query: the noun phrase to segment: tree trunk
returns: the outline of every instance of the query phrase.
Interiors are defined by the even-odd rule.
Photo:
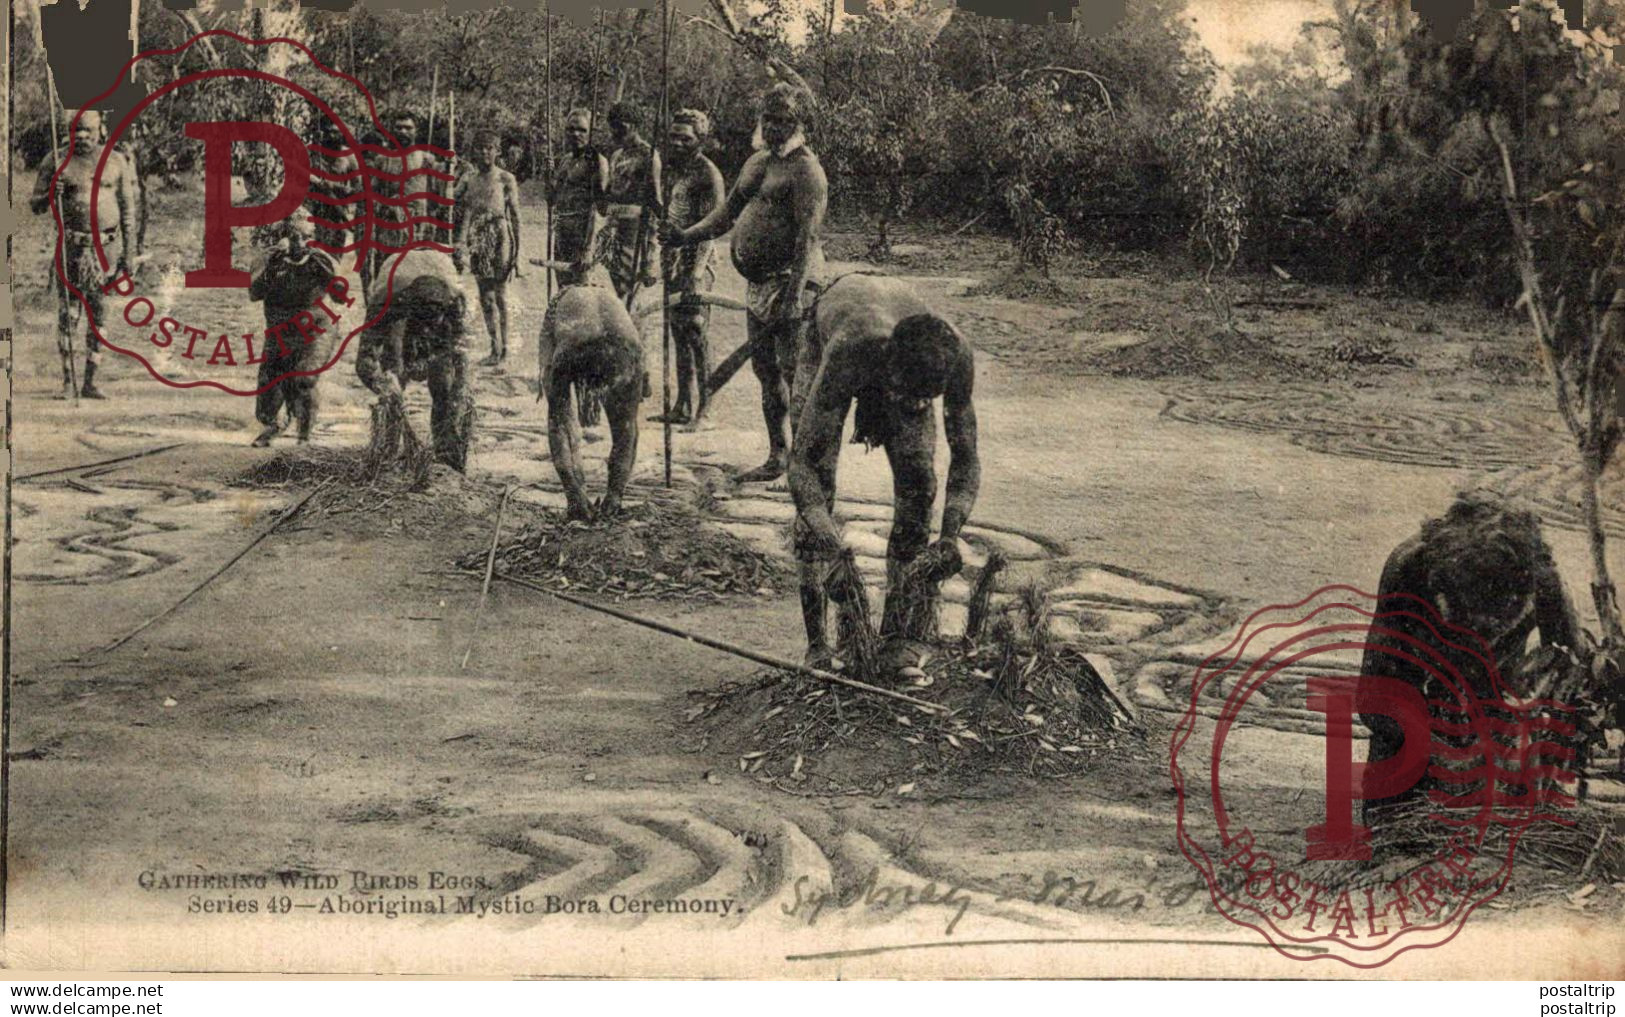
[[[1598,454],[1589,451],[1583,456],[1584,476],[1581,494],[1582,506],[1592,561],[1592,597],[1597,610],[1605,645],[1625,645],[1625,628],[1621,622],[1621,614],[1616,588],[1612,580],[1607,559],[1606,537],[1601,516],[1599,490],[1603,465]]]

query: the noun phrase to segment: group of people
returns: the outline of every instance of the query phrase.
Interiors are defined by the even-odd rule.
[[[838,651],[827,634],[824,580],[843,545],[834,515],[837,466],[847,414],[856,405],[854,441],[884,449],[895,480],[896,514],[888,550],[888,595],[882,634],[903,638],[924,635],[896,605],[932,591],[909,591],[906,565],[929,546],[936,490],[934,401],[940,397],[951,458],[938,541],[941,556],[958,565],[958,538],[974,505],[979,481],[971,347],[954,328],[898,281],[856,272],[829,279],[820,241],[829,183],[806,135],[814,97],[801,81],[778,81],[763,94],[754,148],[731,189],[704,150],[712,128],[705,112],[682,108],[671,117],[665,159],[645,137],[646,120],[635,104],[618,103],[608,111],[609,152],[594,146],[591,111],[571,109],[564,121],[564,152],[546,176],[551,257],[538,259],[558,281],[539,339],[538,396],[548,398],[549,447],[573,516],[612,517],[622,502],[635,458],[640,408],[651,392],[634,304],[640,289],[658,287],[669,318],[678,368],[677,398],[656,421],[698,422],[709,410],[707,330],[715,278],[713,243],[728,234],[733,264],[745,279],[747,332],[768,446],[765,461],[737,477],[742,484],[787,479],[797,510],[796,537],[809,661],[825,665]],[[369,310],[389,305],[358,341],[357,375],[384,402],[398,403],[411,380],[425,380],[433,397],[433,455],[457,470],[465,469],[474,411],[466,349],[467,303],[456,276],[473,274],[491,348],[482,365],[500,370],[509,350],[508,283],[521,275],[520,191],[515,176],[499,164],[499,136],[476,134],[469,167],[454,177],[449,256],[425,247],[363,259],[362,279]],[[251,284],[270,324],[311,303],[341,271],[339,256],[354,238],[343,219],[343,198],[356,187],[358,163],[334,137],[317,137],[309,215],[295,217]],[[94,302],[105,280],[88,256],[88,202],[96,200],[106,248],[122,249],[121,268],[133,264],[130,190],[135,167],[112,161],[96,195],[87,194],[89,158],[75,160],[58,184],[68,234],[65,257],[77,289]],[[294,343],[261,363],[257,445],[268,445],[289,418],[308,441],[316,410],[315,352]],[[439,208],[424,197],[426,172],[378,178],[377,239],[402,249],[430,236]],[[580,429],[604,413],[612,436],[607,490],[596,506],[586,498],[579,454]],[[402,112],[387,120],[403,170],[438,168],[430,152],[406,152],[419,141],[417,119]],[[88,110],[75,130],[76,152],[89,156],[100,142],[101,120]],[[65,299],[60,338],[76,331]],[[95,393],[93,351],[83,389]],[[49,202],[48,188],[35,197],[37,210]]]

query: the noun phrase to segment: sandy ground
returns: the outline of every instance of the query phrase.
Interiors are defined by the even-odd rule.
[[[448,563],[489,539],[494,492],[504,483],[551,483],[542,416],[527,389],[543,302],[538,269],[516,284],[511,374],[479,378],[483,433],[465,484],[437,480],[466,510],[431,528],[395,522],[386,508],[360,518],[297,516],[172,615],[111,651],[99,652],[227,562],[303,492],[228,487],[227,481],[263,458],[247,399],[159,386],[133,360],[106,358],[106,403],[58,402],[44,222],[34,218],[17,238],[15,348],[7,947],[14,967],[851,975],[926,973],[1349,976],[1353,968],[1288,960],[1211,911],[1175,841],[1175,797],[1166,766],[1174,716],[1140,698],[1151,736],[1087,778],[1010,786],[996,796],[919,801],[905,795],[797,796],[760,785],[683,721],[687,692],[753,675],[755,665],[513,587],[495,585],[469,667],[462,670],[479,587]],[[1292,286],[1293,307],[1240,307],[1240,328],[1333,371],[1325,377],[1110,378],[1097,358],[1155,337],[1213,330],[1195,286],[1131,265],[1062,272],[1068,295],[1047,303],[965,295],[997,272],[1001,244],[965,239],[906,249],[898,265],[981,349],[977,393],[984,480],[976,515],[988,546],[1005,540],[1070,571],[1076,598],[1128,634],[1094,638],[1126,696],[1144,668],[1179,657],[1250,610],[1339,581],[1371,589],[1386,553],[1466,485],[1514,486],[1562,522],[1565,461],[1538,389],[1471,370],[1490,350],[1518,364],[1527,344],[1516,328],[1473,311]],[[1576,879],[1520,880],[1508,907],[1480,910],[1449,947],[1404,955],[1382,974],[1618,975],[1621,894],[1605,885],[1581,907],[1565,901]],[[686,919],[537,914],[437,917],[324,914],[315,902],[430,896],[432,873],[484,901],[688,896],[736,898],[744,914]],[[800,656],[798,608],[790,596],[708,604],[639,603],[643,614],[787,657]],[[1239,786],[1314,803],[1323,756],[1319,737],[1258,725],[1231,736]],[[679,478],[754,465],[763,453],[755,383],[747,369],[719,397],[713,427],[675,436]],[[362,441],[366,413],[350,356],[324,379],[322,445]],[[889,498],[884,456],[847,449],[842,488],[854,506]],[[1415,365],[1350,367],[1325,354],[1340,338],[1385,336]],[[271,880],[269,889],[147,889],[145,873],[246,873]],[[766,527],[788,510],[783,492],[757,490],[720,503],[722,521]],[[1548,526],[1572,590],[1584,590],[1585,545],[1573,528]],[[175,443],[180,447],[97,471],[23,477]],[[713,359],[743,341],[742,315],[716,312]],[[154,273],[182,261],[186,235],[157,232]],[[658,482],[660,431],[646,429],[638,483]],[[191,897],[254,903],[256,914],[196,913]],[[1286,831],[1312,821],[1304,804],[1265,818]],[[414,877],[418,885],[354,885],[356,872]],[[1062,876],[1092,888],[1059,901],[1046,889]],[[926,885],[959,887],[967,905],[924,897]],[[814,916],[809,900],[820,888],[849,896]],[[884,947],[993,940],[954,951]],[[719,286],[738,297],[743,283],[728,269]]]

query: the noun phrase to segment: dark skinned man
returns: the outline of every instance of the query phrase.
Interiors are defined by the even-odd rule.
[[[298,427],[297,436],[299,443],[309,442],[318,404],[318,370],[326,365],[332,353],[333,338],[312,311],[319,299],[328,295],[331,284],[338,295],[347,292],[344,281],[332,282],[340,271],[334,258],[309,245],[316,229],[305,216],[296,216],[287,223],[284,245],[273,251],[250,285],[250,299],[262,302],[268,331],[276,329],[277,339],[267,338],[258,372],[258,386],[262,389],[256,397],[256,418],[264,427],[252,445],[265,448],[281,430],[280,413],[285,407]],[[303,313],[304,335],[287,326]],[[343,303],[354,302],[345,296]]]
[[[551,457],[564,488],[569,518],[586,519],[617,514],[634,466],[639,433],[638,412],[646,382],[641,341],[633,320],[599,267],[592,271],[587,282],[562,289],[547,313],[539,346],[539,384],[548,401],[548,430]],[[608,419],[612,439],[606,493],[596,508],[587,500],[580,462],[580,435],[576,415],[571,412],[572,389],[577,399],[599,399]]]
[[[1511,508],[1494,494],[1474,493],[1461,496],[1444,515],[1424,523],[1420,532],[1392,551],[1379,578],[1379,612],[1405,612],[1375,623],[1362,663],[1361,675],[1397,678],[1419,690],[1425,699],[1455,702],[1461,697],[1406,655],[1429,659],[1407,643],[1413,639],[1443,655],[1479,698],[1499,701],[1504,690],[1492,687],[1482,661],[1445,643],[1464,641],[1445,630],[1443,641],[1423,623],[1424,609],[1406,607],[1404,593],[1421,599],[1448,622],[1477,633],[1495,656],[1497,672],[1504,677],[1516,674],[1530,634],[1537,632],[1542,645],[1575,649],[1579,625],[1534,516]],[[1361,714],[1361,719],[1371,731],[1367,760],[1372,763],[1397,754],[1404,740],[1399,723],[1383,714]],[[1362,823],[1375,829],[1402,807],[1438,785],[1434,776],[1426,773],[1416,785],[1399,795],[1362,802]],[[1467,742],[1437,734],[1446,742]]]
[[[98,184],[96,177],[98,159],[106,134],[101,112],[86,109],[74,124],[71,139],[72,155],[55,184],[62,229],[61,270],[77,295],[62,285],[54,263],[51,270],[58,299],[57,337],[63,377],[62,398],[72,398],[76,338],[82,326],[86,336],[85,372],[79,394],[87,398],[106,398],[94,382],[101,346],[90,322],[105,322],[103,288],[111,277],[131,271],[136,262],[138,196],[134,165],[116,152],[110,153]],[[30,207],[37,215],[50,210],[52,181],[58,167],[48,160],[41,170]],[[96,253],[96,231],[100,232],[101,246],[109,258],[118,259],[111,274],[104,272]],[[85,306],[89,306],[90,320],[85,320]]]
[[[671,411],[672,424],[698,423],[704,416],[708,403],[709,353],[706,340],[710,308],[696,300],[714,286],[711,241],[663,250],[663,265],[668,305],[674,296],[681,299],[668,313],[676,363],[676,401]],[[666,209],[668,220],[683,228],[697,223],[726,200],[726,190],[720,170],[700,151],[710,132],[710,119],[703,111],[686,109],[674,113],[667,141],[671,162],[664,175],[668,190]],[[652,418],[664,423],[664,416]]]
[[[589,110],[578,108],[568,114],[565,125],[565,151],[551,174],[549,188],[554,236],[554,259],[572,265],[571,269],[557,271],[557,279],[561,288],[582,282],[594,260],[594,253],[602,223],[600,204],[608,185],[608,162],[590,144],[592,116]]]
[[[624,301],[634,288],[653,285],[655,281],[655,224],[653,214],[660,188],[661,163],[659,153],[640,135],[644,125],[643,112],[633,104],[622,102],[611,107],[607,121],[615,147],[608,159],[608,184],[605,195],[606,223],[606,263],[616,292]]]
[[[520,247],[519,185],[514,175],[496,164],[499,140],[494,132],[482,131],[476,138],[473,154],[474,170],[460,177],[455,188],[453,258],[459,272],[467,265],[475,277],[485,325],[492,344],[490,355],[482,362],[483,366],[500,366],[508,353],[507,279],[516,272]]]
[[[433,454],[437,461],[464,473],[472,434],[474,411],[466,354],[467,308],[451,259],[443,253],[422,248],[393,256],[394,261],[384,263],[368,294],[369,312],[385,311],[376,323],[362,332],[355,367],[360,381],[404,416],[403,387],[415,379],[426,382],[432,400],[431,423]]]
[[[880,635],[903,640],[924,638],[923,621],[935,617],[936,581],[913,589],[908,567],[930,544],[931,516],[936,493],[934,401],[940,396],[950,460],[938,543],[941,556],[953,572],[960,568],[957,540],[976,502],[980,479],[974,402],[974,359],[970,344],[899,281],[864,275],[843,276],[818,297],[810,339],[822,348],[821,363],[797,367],[812,376],[788,466],[790,491],[797,507],[796,544],[810,665],[826,667],[832,654],[826,632],[825,577],[843,545],[833,514],[842,433],[848,413],[856,403],[853,441],[884,448],[894,481],[894,519],[887,550],[887,590]]]
[[[828,201],[828,183],[818,158],[806,145],[803,124],[811,109],[812,96],[804,87],[781,81],[765,93],[758,128],[760,146],[747,162],[726,201],[698,223],[685,229],[667,221],[661,225],[663,243],[686,246],[715,238],[732,228],[731,253],[734,264],[747,281],[747,329],[752,348],[752,367],[762,387],[762,408],[770,445],[767,462],[739,477],[742,482],[767,482],[784,475],[789,453],[789,425],[795,421],[809,377],[797,377],[798,363],[805,360],[802,349],[808,285],[817,283],[824,266],[819,236]]]

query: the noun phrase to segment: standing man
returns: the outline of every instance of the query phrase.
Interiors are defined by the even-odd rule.
[[[72,157],[56,182],[56,199],[62,226],[61,273],[53,263],[51,271],[58,298],[57,338],[63,377],[62,399],[74,397],[75,340],[83,322],[86,336],[85,376],[78,394],[93,399],[106,398],[95,384],[95,373],[100,357],[100,342],[91,324],[103,322],[103,287],[111,277],[134,270],[138,203],[135,165],[116,151],[109,154],[98,185],[95,179],[99,150],[107,138],[102,113],[86,108],[74,125],[71,138]],[[49,160],[41,170],[30,206],[37,215],[49,211],[53,176],[58,167]],[[112,274],[104,272],[97,257],[94,230],[100,232],[101,245],[117,262]],[[77,293],[62,285],[63,276]],[[82,321],[88,305],[90,321]]]
[[[624,302],[635,288],[654,285],[655,280],[653,211],[658,205],[661,166],[658,152],[640,134],[645,122],[642,111],[632,103],[622,102],[610,107],[608,124],[615,147],[608,160],[607,214],[608,267],[616,292]]]
[[[662,253],[668,305],[674,294],[684,299],[668,313],[676,357],[677,394],[669,422],[679,424],[700,423],[708,406],[709,357],[706,332],[711,309],[694,298],[710,291],[715,282],[710,241],[703,241],[694,245],[666,248]],[[725,201],[725,188],[721,172],[701,151],[711,129],[709,117],[700,110],[684,109],[674,113],[667,143],[672,162],[666,177],[670,188],[667,198],[667,219],[681,228],[699,222]],[[664,415],[651,418],[665,423]]]
[[[494,131],[484,130],[476,136],[473,154],[475,169],[459,178],[455,189],[453,255],[458,271],[471,268],[476,280],[485,325],[492,344],[490,355],[481,362],[482,366],[499,367],[507,356],[508,322],[506,283],[517,269],[520,246],[519,186],[513,174],[496,164],[499,140]]]
[[[316,230],[306,217],[297,215],[288,222],[285,246],[276,249],[250,285],[250,299],[262,302],[267,331],[258,377],[255,418],[265,427],[251,445],[266,448],[281,429],[280,414],[285,405],[298,425],[298,442],[308,443],[318,405],[316,372],[328,362],[333,343],[322,337],[326,331],[312,311],[339,272],[335,259],[308,245]],[[342,298],[345,285],[341,279],[336,291]],[[296,319],[303,314],[303,325]]]
[[[594,252],[602,222],[600,206],[608,186],[608,161],[590,145],[592,113],[584,108],[576,108],[567,115],[565,127],[565,150],[557,166],[549,168],[548,199],[552,208],[555,260],[573,265],[572,269],[558,271],[557,276],[560,288],[580,283],[594,259]]]
[[[857,275],[842,278],[819,298],[814,325],[824,351],[820,367],[804,363],[797,370],[813,376],[789,464],[789,487],[798,512],[794,531],[810,665],[827,666],[831,653],[825,626],[825,577],[843,545],[833,514],[842,430],[855,401],[853,442],[884,447],[894,480],[894,519],[887,550],[887,589],[880,635],[918,641],[935,636],[937,584],[962,566],[956,542],[975,505],[980,479],[974,399],[974,357],[970,346],[956,331],[897,280]],[[943,398],[943,422],[950,454],[945,500],[936,550],[943,574],[933,579],[916,575],[909,567],[927,547],[936,492],[934,399]]]
[[[317,145],[311,148],[311,197],[307,199],[307,208],[314,217],[334,223],[345,223],[364,211],[365,206],[354,202],[344,203],[360,191],[361,182],[357,173],[361,166],[354,154],[344,150],[343,135],[331,121],[319,120],[314,133]],[[316,224],[313,240],[341,260],[346,256],[341,250],[350,243],[351,229]]]
[[[373,240],[387,249],[372,248],[371,255],[373,272],[369,279],[376,279],[379,267],[395,258],[415,241],[420,231],[426,240],[433,236],[428,227],[421,228],[411,220],[427,215],[429,203],[425,197],[405,201],[407,195],[432,191],[436,184],[435,178],[418,171],[436,165],[432,155],[426,151],[404,151],[419,142],[419,121],[414,113],[402,110],[389,117],[389,130],[395,140],[384,139],[383,144],[405,154],[392,156],[377,155],[377,169],[388,175],[378,177],[376,187],[380,201],[377,207],[380,221]]]
[[[768,461],[738,478],[745,483],[770,481],[784,475],[789,454],[788,423],[796,419],[804,393],[798,390],[812,381],[810,370],[798,376],[798,361],[817,367],[817,350],[803,350],[806,289],[822,275],[823,257],[819,235],[827,205],[828,182],[817,156],[806,145],[804,123],[811,110],[812,94],[803,86],[780,81],[764,94],[758,126],[759,143],[725,202],[698,223],[685,229],[664,221],[661,228],[663,242],[685,246],[715,238],[734,226],[730,251],[735,266],[747,281],[747,329],[752,348],[752,367],[762,387],[762,407],[770,445]]]

